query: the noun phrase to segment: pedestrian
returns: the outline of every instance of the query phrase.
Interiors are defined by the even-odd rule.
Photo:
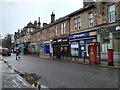
[[[20,59],[20,49],[18,45],[16,45],[16,60],[19,59]]]

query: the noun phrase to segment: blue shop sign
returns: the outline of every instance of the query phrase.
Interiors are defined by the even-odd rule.
[[[80,33],[71,35],[70,34],[69,39],[74,39],[79,38],[88,37],[89,36],[89,32],[83,32],[85,33]]]

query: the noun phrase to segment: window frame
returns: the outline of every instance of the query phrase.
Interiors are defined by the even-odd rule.
[[[108,6],[108,13],[109,23],[115,22],[116,20],[116,11],[115,4],[112,4]],[[114,6],[114,10],[110,10],[110,6],[111,7]],[[112,17],[114,15],[114,20],[112,20]],[[113,14],[113,15],[112,15],[112,14]]]
[[[56,25],[55,30],[55,36],[59,35],[58,34],[58,27]]]
[[[77,19],[77,29],[80,30],[81,26],[81,17],[80,15]]]
[[[89,13],[88,14],[88,26],[91,27],[92,27],[94,23],[93,18],[94,17],[92,12],[91,12]],[[92,16],[91,17],[91,15],[92,15]],[[92,22],[91,23],[91,21],[92,21]]]
[[[77,31],[77,18],[74,18],[73,21],[73,30],[76,31]]]
[[[63,33],[64,31],[62,30],[64,30],[63,26],[64,28],[63,23],[61,23],[61,35],[65,33]]]
[[[63,34],[66,34],[66,23],[64,21],[63,26]]]

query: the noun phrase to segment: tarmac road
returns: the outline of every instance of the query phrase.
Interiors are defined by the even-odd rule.
[[[117,69],[113,69],[100,67],[90,65],[86,65],[74,63],[63,62],[59,61],[54,61],[50,59],[46,59],[30,56],[26,56],[22,55],[21,58],[21,60],[15,60],[15,55],[13,55],[9,57],[4,57],[4,60],[8,62],[12,65],[17,69],[20,71],[27,72],[33,72],[41,76],[42,78],[40,80],[41,84],[47,86],[49,88],[118,88],[118,71]]]

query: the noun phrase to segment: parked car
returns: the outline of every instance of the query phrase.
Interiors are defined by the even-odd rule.
[[[2,56],[11,56],[11,51],[7,48],[3,48],[2,51]]]

